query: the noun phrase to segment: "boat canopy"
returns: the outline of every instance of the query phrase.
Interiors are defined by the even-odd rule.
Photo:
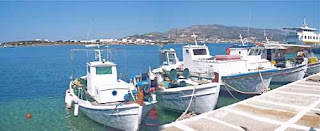
[[[285,44],[266,44],[265,47],[267,49],[276,49],[285,50],[285,53],[288,54],[292,53],[306,50],[312,48],[311,46],[305,45],[301,45]]]

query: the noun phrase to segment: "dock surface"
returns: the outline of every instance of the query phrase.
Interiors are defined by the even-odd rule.
[[[286,131],[309,130],[311,131],[316,130],[320,131],[320,73],[319,73],[301,80],[282,86],[261,95],[250,98],[237,103],[195,116],[195,117],[172,123],[162,126],[162,130],[169,131],[190,130],[209,131],[207,130],[230,131],[238,130],[241,131],[250,131],[269,130]]]

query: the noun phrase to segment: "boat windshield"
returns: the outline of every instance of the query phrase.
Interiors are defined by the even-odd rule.
[[[169,60],[168,58],[169,61],[169,64],[176,64],[175,54],[171,53],[169,54],[168,55]]]
[[[98,75],[111,74],[112,74],[112,67],[110,66],[106,67],[96,67],[96,74]]]
[[[207,55],[207,53],[206,49],[194,49],[193,51],[194,55]]]
[[[176,58],[175,53],[170,53],[166,52],[166,53],[161,54],[162,59],[162,63],[163,65],[167,65],[176,64]]]
[[[249,54],[250,55],[261,55],[262,51],[262,49],[250,49]]]

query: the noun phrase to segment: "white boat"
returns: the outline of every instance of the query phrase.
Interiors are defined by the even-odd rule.
[[[292,82],[302,79],[306,75],[308,64],[308,58],[306,58],[302,55],[299,55],[289,60],[286,60],[286,54],[289,54],[305,50],[311,47],[309,46],[300,45],[282,44],[265,44],[266,53],[265,57],[273,63],[278,69],[278,70],[274,75],[272,81],[273,82],[279,82],[283,83]]]
[[[223,88],[221,89],[234,91],[245,94],[260,94],[268,90],[269,90],[269,86],[273,73],[277,71],[277,69],[271,68],[260,68],[259,66],[255,67],[254,66],[248,67],[248,61],[243,59],[238,55],[216,55],[215,57],[211,56],[208,47],[205,45],[198,45],[196,39],[196,35],[192,35],[195,37],[195,45],[187,45],[183,47],[183,62],[185,67],[188,68],[197,74],[200,75],[211,77],[213,72],[218,72],[221,76]]]
[[[272,82],[279,82],[284,83],[291,82],[302,79],[305,75],[307,68],[307,64],[308,60],[307,58],[299,57],[294,58],[295,61],[293,62],[286,60],[285,55],[291,53],[295,53],[301,51],[303,51],[311,47],[303,45],[276,44],[271,44],[266,36],[265,35],[266,40],[266,44],[252,45],[245,45],[242,40],[241,36],[240,34],[240,38],[242,42],[242,45],[232,46],[234,47],[229,47],[228,52],[232,55],[241,55],[244,59],[248,61],[248,67],[251,68],[255,68],[258,66],[253,63],[255,63],[264,68],[277,68],[278,70],[274,75],[272,79]]]
[[[151,108],[156,101],[151,99],[148,101],[143,101],[144,93],[140,90],[138,90],[138,97],[136,97],[135,91],[137,90],[132,83],[127,83],[117,78],[117,68],[115,63],[105,60],[101,58],[102,49],[99,47],[101,49],[95,50],[99,60],[97,61],[92,61],[87,63],[87,75],[76,79],[71,81],[69,87],[66,92],[65,102],[70,109],[72,102],[74,102],[74,115],[77,116],[79,109],[88,117],[97,122],[104,125],[118,129],[125,130],[138,130],[141,120],[144,116]]]
[[[172,49],[168,50],[161,50],[162,62],[162,66],[152,71],[156,76],[158,82],[157,95],[157,100],[159,105],[167,109],[178,111],[183,111],[187,112],[188,111],[198,113],[202,113],[210,111],[215,109],[217,102],[220,90],[220,85],[218,82],[219,77],[220,76],[216,75],[215,82],[212,82],[212,79],[204,79],[200,80],[199,78],[191,77],[188,69],[183,67],[183,63],[178,60],[175,50]]]
[[[315,53],[320,53],[320,35],[319,31],[317,34],[317,30],[318,29],[309,27],[306,22],[306,20],[304,17],[304,21],[302,26],[301,27],[291,28],[283,28],[284,31],[286,36],[285,39],[285,44],[305,45],[313,46],[312,47],[309,51],[310,54],[307,55],[309,59],[309,62],[307,72],[308,75],[313,74],[320,72],[320,62],[316,56],[314,55],[310,55],[314,52]]]
[[[313,53],[309,53],[308,56],[309,60],[307,72],[307,75],[310,75],[315,74],[320,72],[320,60],[316,57],[315,56]]]

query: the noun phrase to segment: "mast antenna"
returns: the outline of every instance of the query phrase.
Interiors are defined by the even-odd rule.
[[[242,46],[244,46],[244,43],[243,38],[241,34],[239,34],[239,37],[241,41]]]
[[[195,35],[194,31],[192,36],[191,34],[191,37],[193,37],[195,41],[195,45],[197,45],[197,35]]]

